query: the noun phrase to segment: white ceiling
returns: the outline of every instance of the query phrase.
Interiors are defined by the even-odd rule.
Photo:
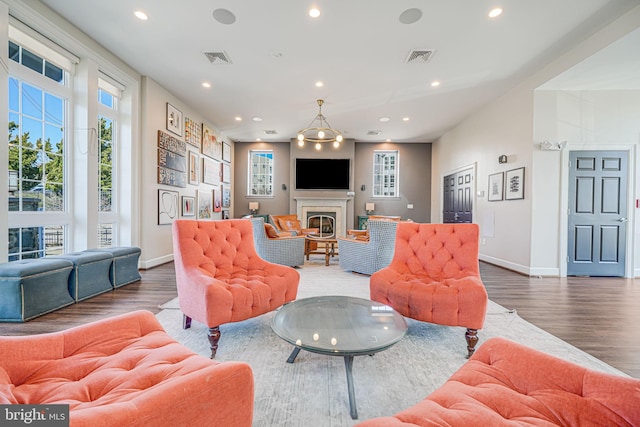
[[[323,112],[331,125],[358,141],[428,142],[437,138],[479,107],[501,95],[513,85],[635,5],[637,0],[543,0],[494,2],[485,0],[350,0],[317,2],[322,15],[314,20],[307,13],[313,3],[296,0],[253,0],[233,1],[181,0],[42,0],[50,7],[142,74],[149,76],[235,141],[286,141],[307,125],[317,113],[316,99],[324,98]],[[409,52],[422,49],[435,49],[435,53],[427,63],[405,63]],[[232,64],[212,65],[203,52],[225,51]],[[215,9],[227,9],[237,18],[233,24],[221,24],[211,15]],[[413,25],[399,22],[400,14],[415,7],[423,14]],[[576,78],[594,80],[582,70],[559,83],[570,86]],[[499,18],[489,19],[488,12],[499,3],[505,11]],[[133,16],[134,8],[147,12],[149,19],[142,22]],[[640,52],[637,33],[635,41],[625,46],[634,49],[636,61]],[[380,136],[366,136],[371,130],[381,130]],[[436,79],[442,83],[435,89],[429,84]],[[200,85],[205,81],[213,86],[207,90]],[[275,130],[277,135],[265,135],[264,130]],[[324,82],[322,89],[313,85],[319,80]],[[251,121],[255,115],[263,118],[262,122]],[[381,122],[379,117],[389,117],[389,122]]]

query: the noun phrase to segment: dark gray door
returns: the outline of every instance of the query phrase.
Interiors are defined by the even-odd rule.
[[[443,210],[443,222],[448,223],[472,223],[473,185],[473,167],[447,176],[443,179],[443,193],[444,197]]]
[[[627,170],[628,166],[627,151],[572,151],[570,155],[568,237],[568,260],[567,275],[602,276],[624,276],[625,268],[625,253],[627,233]]]

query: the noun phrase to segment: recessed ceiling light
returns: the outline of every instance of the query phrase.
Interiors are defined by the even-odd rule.
[[[134,12],[134,14],[138,19],[143,20],[148,20],[148,17],[146,13],[140,10],[138,10]]]
[[[260,138],[256,138],[256,142],[260,142],[263,140]]]
[[[320,10],[316,8],[313,8],[309,10],[309,16],[316,18],[320,16]]]
[[[432,87],[438,87],[440,84],[440,82],[436,80],[437,81],[433,81],[431,84]]]
[[[386,122],[390,121],[390,118],[385,116],[386,117],[380,117],[379,120],[381,122]]]
[[[203,82],[202,85],[205,88],[211,88],[211,84],[208,82]]]
[[[227,9],[222,8],[218,8],[213,11],[213,16],[216,21],[222,24],[229,25],[235,23],[236,19],[235,15]]]
[[[242,118],[240,116],[236,116],[235,119],[235,121],[242,121]]]
[[[502,14],[503,10],[500,8],[495,8],[491,10],[488,15],[490,18],[494,18],[499,16]]]
[[[403,117],[403,119],[401,120],[405,121],[405,122],[410,120],[410,118],[408,117]]]
[[[256,116],[251,119],[255,122],[261,122],[263,119],[260,117]]]
[[[321,81],[317,81],[315,84],[316,87],[323,87],[324,83]]]
[[[389,139],[386,139],[385,142],[390,142],[393,140]]]

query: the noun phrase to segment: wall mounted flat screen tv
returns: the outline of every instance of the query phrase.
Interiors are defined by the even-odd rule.
[[[311,158],[296,158],[295,166],[296,190],[349,190],[350,163],[350,159],[333,159]]]

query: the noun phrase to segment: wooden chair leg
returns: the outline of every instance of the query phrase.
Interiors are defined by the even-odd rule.
[[[191,327],[191,323],[192,319],[189,317],[183,314],[183,326],[182,324],[183,329],[188,329]]]
[[[475,351],[475,347],[478,341],[477,331],[479,331],[477,329],[473,329],[467,328],[465,335],[465,336],[467,343],[467,347],[468,353],[467,358],[471,357]]]
[[[218,344],[220,337],[221,334],[219,326],[214,327],[210,328],[208,330],[207,336],[210,343],[211,353],[210,359],[211,358],[212,360],[215,356],[218,348]]]

